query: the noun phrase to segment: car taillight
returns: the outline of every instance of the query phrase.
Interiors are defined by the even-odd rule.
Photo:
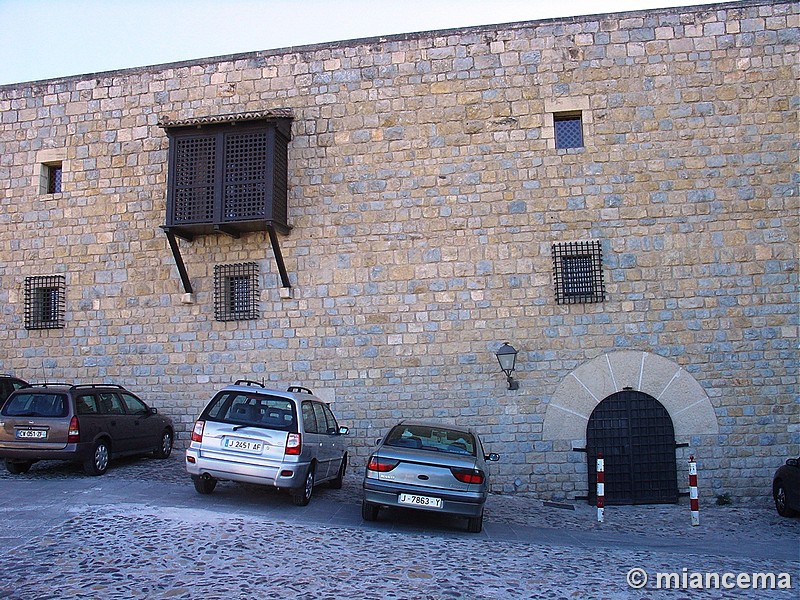
[[[191,435],[191,442],[202,442],[203,436],[204,427],[205,421],[196,421]]]
[[[484,473],[477,469],[453,468],[450,469],[456,479],[461,482],[469,484],[481,484],[484,480]]]
[[[80,435],[79,422],[77,416],[73,416],[70,421],[68,433],[68,443],[80,443]]]
[[[371,457],[367,466],[368,470],[380,472],[387,472],[392,470],[399,464],[399,460],[392,460],[373,456]]]
[[[285,455],[301,455],[302,445],[301,434],[297,433],[289,433],[287,439],[285,449]]]

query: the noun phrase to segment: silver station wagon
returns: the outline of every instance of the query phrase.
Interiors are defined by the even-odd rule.
[[[397,507],[447,513],[467,517],[467,530],[476,533],[482,531],[484,506],[488,495],[488,470],[486,462],[500,460],[497,454],[486,455],[478,435],[471,429],[431,422],[403,421],[390,430],[369,459],[363,484],[362,518],[367,521],[376,521],[380,507]]]
[[[347,445],[343,436],[348,433],[347,427],[340,427],[330,407],[304,387],[293,386],[286,391],[267,389],[257,382],[241,380],[219,391],[203,411],[193,427],[190,446],[186,452],[186,467],[199,494],[211,494],[219,479],[270,486],[288,491],[297,506],[308,505],[315,486],[327,481],[333,488],[341,488],[347,465]]]

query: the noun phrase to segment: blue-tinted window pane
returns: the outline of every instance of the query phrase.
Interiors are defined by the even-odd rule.
[[[569,117],[555,117],[554,119],[556,142],[556,148],[562,149],[569,148],[579,148],[583,147],[582,124],[580,116],[571,116]]]

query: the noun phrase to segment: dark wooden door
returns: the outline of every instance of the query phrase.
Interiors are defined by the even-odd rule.
[[[590,417],[587,427],[587,449],[590,503],[596,502],[596,461],[599,451],[603,454],[605,465],[605,503],[610,504],[647,504],[676,503],[678,499],[677,470],[676,464],[674,427],[669,413],[656,399],[644,393],[631,390],[624,390],[611,395],[598,404]]]

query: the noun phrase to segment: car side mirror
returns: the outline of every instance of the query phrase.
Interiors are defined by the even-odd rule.
[[[492,461],[498,461],[501,459],[500,458],[499,454],[495,453],[489,453],[491,454],[485,456],[485,460]]]
[[[786,465],[789,466],[797,467],[800,463],[798,459],[787,459],[786,461]]]
[[[158,413],[158,412],[157,408],[153,407],[150,407],[149,410],[149,414],[153,414],[154,415]]]
[[[380,445],[381,441],[382,443],[382,438],[377,438],[375,441],[375,445]]]
[[[340,426],[338,432],[339,435],[347,435],[349,432],[349,428],[344,426]]]

